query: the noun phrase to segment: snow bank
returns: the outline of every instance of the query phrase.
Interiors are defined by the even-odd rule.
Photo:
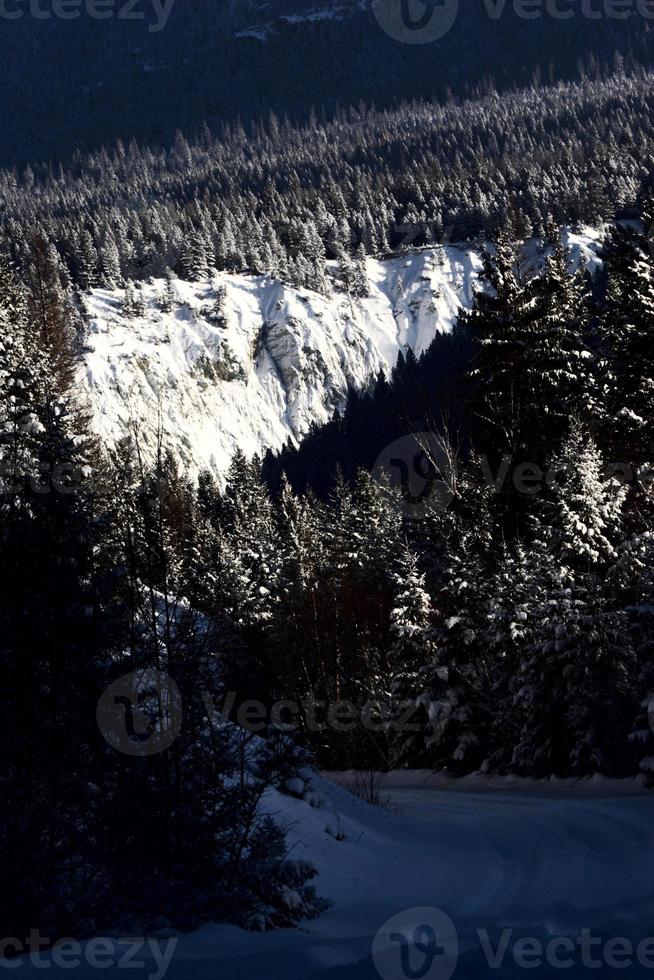
[[[547,779],[524,778],[516,775],[492,776],[478,772],[458,777],[445,772],[405,769],[377,775],[376,784],[382,797],[396,790],[419,790],[432,791],[439,790],[464,793],[484,791],[494,793],[517,792],[552,796],[557,794],[566,798],[597,796],[611,797],[626,795],[648,796],[651,792],[643,786],[646,778],[642,775],[624,778],[613,778],[597,774],[586,778],[560,778],[553,776]],[[323,772],[321,777],[346,790],[356,784],[357,775],[355,771]]]
[[[295,929],[254,935],[230,926],[208,925],[193,934],[179,937],[166,975],[169,980],[369,980],[380,980],[371,956],[374,937],[390,918],[415,908],[438,908],[451,917],[458,934],[461,955],[456,977],[524,976],[524,971],[488,970],[480,956],[479,929],[489,932],[496,947],[502,929],[547,940],[559,936],[579,937],[584,929],[605,937],[627,936],[635,943],[654,933],[654,897],[651,886],[654,869],[654,796],[602,779],[600,794],[569,781],[554,794],[525,780],[514,780],[516,793],[506,793],[506,782],[477,777],[441,785],[436,777],[423,773],[392,774],[384,788],[393,809],[372,809],[335,784],[316,775],[305,776],[303,799],[269,792],[265,808],[287,828],[290,860],[309,861],[318,868],[317,889],[334,904],[327,912]],[[19,972],[23,977],[40,976],[43,968],[24,963]],[[108,965],[103,976],[120,978],[120,967]],[[83,980],[98,972],[83,966],[75,972]],[[159,978],[152,963],[139,975]],[[46,954],[50,977],[60,973]],[[573,970],[568,976],[587,975]]]

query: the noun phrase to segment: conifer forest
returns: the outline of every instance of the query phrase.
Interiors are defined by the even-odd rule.
[[[654,975],[654,66],[654,3],[644,0],[8,0],[0,6],[0,690],[0,967],[27,979],[71,970],[82,980],[136,968],[143,980],[426,980]]]

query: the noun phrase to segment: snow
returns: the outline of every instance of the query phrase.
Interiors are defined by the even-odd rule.
[[[487,971],[478,930],[487,930],[494,948],[504,928],[548,942],[552,937],[579,937],[585,928],[602,937],[629,937],[635,944],[654,933],[654,797],[643,790],[639,781],[598,778],[580,781],[500,779],[477,775],[458,780],[423,772],[402,772],[386,777],[380,789],[390,808],[371,808],[328,779],[314,776],[303,801],[271,792],[266,799],[266,809],[288,828],[290,859],[311,861],[320,872],[316,882],[320,894],[333,900],[333,908],[296,929],[254,935],[229,926],[211,925],[179,938],[166,975],[172,980],[369,980],[379,977],[371,956],[373,940],[383,923],[410,908],[438,908],[450,916],[457,930],[461,956],[455,977],[523,976],[512,960],[499,971]],[[19,975],[28,977],[38,968],[25,964]],[[566,973],[568,977],[586,976],[581,968]],[[104,971],[106,977],[120,976],[116,967]],[[81,980],[94,971],[78,969]]]
[[[159,430],[190,476],[205,467],[218,476],[224,472],[238,446],[248,456],[301,439],[313,422],[325,422],[345,404],[349,387],[362,388],[372,375],[392,369],[400,351],[411,347],[418,355],[428,347],[437,330],[450,331],[460,305],[469,305],[480,267],[479,256],[471,251],[449,247],[382,262],[368,260],[370,297],[356,300],[339,291],[328,297],[306,290],[294,289],[268,277],[221,275],[215,281],[225,284],[227,327],[221,328],[208,320],[216,296],[211,283],[174,283],[181,304],[170,313],[162,313],[157,303],[165,285],[160,279],[144,285],[145,316],[123,317],[121,310],[123,291],[95,290],[89,300],[91,321],[79,380],[91,400],[95,430],[110,445],[128,433],[137,433],[147,456],[155,451]],[[210,374],[225,342],[242,368],[243,378],[219,380]]]
[[[598,256],[602,244],[602,240],[606,233],[606,227],[592,228],[586,226],[578,232],[568,228],[563,230],[562,239],[564,245],[570,252],[571,264],[576,267],[582,264],[593,274],[597,272],[601,266],[601,261]]]
[[[319,6],[301,13],[289,14],[277,14],[276,18],[270,19],[271,11],[269,4],[265,4],[258,10],[251,11],[251,15],[257,16],[261,23],[257,26],[251,26],[246,29],[235,31],[235,37],[247,37],[254,38],[263,42],[285,25],[299,25],[305,23],[316,23],[324,21],[338,21],[353,15],[357,9],[362,10],[366,8],[368,0],[359,0],[355,3],[336,3],[323,7]]]
[[[450,331],[461,308],[471,308],[482,265],[478,247],[449,245],[417,251],[383,261],[367,260],[370,295],[359,300],[335,289],[330,296],[293,288],[269,277],[221,274],[211,283],[174,282],[180,302],[170,314],[161,312],[158,302],[164,287],[162,279],[143,284],[144,316],[122,315],[123,290],[95,290],[88,300],[90,323],[78,382],[90,401],[94,430],[110,445],[129,434],[138,437],[144,456],[152,458],[160,434],[190,478],[206,467],[220,479],[238,447],[248,456],[279,448],[289,440],[296,445],[313,423],[324,423],[345,404],[348,388],[361,389],[379,370],[389,374],[400,352],[412,347],[417,355],[426,350],[438,331]],[[601,235],[591,228],[565,234],[575,264],[582,260],[592,268]],[[224,328],[210,320],[219,282],[226,288]],[[221,380],[215,371],[224,365],[227,350],[242,374]],[[538,262],[539,244],[531,242],[526,248],[528,262]]]

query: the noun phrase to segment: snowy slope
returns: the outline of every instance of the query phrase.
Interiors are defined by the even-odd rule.
[[[270,793],[267,807],[289,830],[290,858],[313,861],[320,873],[316,883],[320,893],[333,899],[333,908],[296,929],[254,935],[230,926],[211,925],[179,938],[165,976],[175,980],[380,980],[371,954],[374,937],[391,916],[424,907],[441,909],[453,919],[461,956],[454,976],[459,980],[488,977],[525,977],[525,968],[516,968],[509,953],[501,969],[489,969],[482,954],[478,930],[487,930],[496,948],[503,928],[514,930],[513,941],[526,934],[547,942],[554,937],[568,937],[575,942],[585,929],[602,938],[628,937],[635,945],[654,932],[654,900],[651,884],[654,867],[654,797],[633,780],[525,781],[474,776],[454,781],[424,773],[402,773],[389,776],[383,789],[394,809],[373,809],[323,779],[313,776],[313,790],[302,800]],[[18,976],[40,976],[45,965],[51,977],[60,973],[47,953],[40,968],[25,962]],[[587,972],[576,955],[574,968],[562,971],[568,977],[617,975],[608,968]],[[104,977],[122,976],[108,955]],[[75,973],[82,980],[97,973],[84,963]],[[382,980],[406,979],[398,964]],[[138,975],[162,978],[152,962]],[[427,973],[427,980],[447,980],[450,972]],[[561,976],[561,970],[531,971],[537,976]],[[622,975],[651,976],[651,969]],[[115,961],[125,949],[115,944]]]
[[[313,422],[324,423],[345,401],[349,387],[361,388],[374,373],[390,371],[400,351],[411,347],[418,354],[427,349],[436,332],[450,330],[460,307],[470,307],[482,264],[477,250],[447,245],[384,261],[368,260],[370,297],[356,300],[336,289],[330,297],[292,288],[266,277],[220,274],[213,283],[174,283],[179,301],[172,313],[161,313],[159,301],[164,285],[161,279],[144,285],[145,315],[128,318],[121,314],[123,291],[95,290],[89,300],[90,324],[79,382],[90,398],[96,432],[111,445],[128,433],[137,434],[146,456],[154,451],[159,431],[190,477],[205,467],[220,477],[238,447],[249,456],[302,438]],[[568,237],[575,261],[594,262],[598,235],[591,230]],[[226,286],[225,327],[211,320],[217,283]],[[529,261],[535,261],[535,245],[529,248]]]

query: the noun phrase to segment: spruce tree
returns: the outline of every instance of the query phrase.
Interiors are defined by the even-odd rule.
[[[608,573],[616,559],[625,489],[602,477],[602,456],[578,423],[574,422],[559,454],[553,461],[552,471],[556,476],[543,510],[542,525],[535,535],[534,556],[538,561],[537,580],[544,599],[535,607],[533,636],[523,660],[515,702],[516,711],[523,719],[522,732],[514,750],[513,765],[518,771],[541,776],[550,773],[581,776],[596,772],[619,774],[628,769],[628,736],[635,710],[636,661],[627,618],[607,583]]]
[[[547,239],[550,250],[544,271],[534,283],[536,294],[536,313],[523,364],[525,388],[531,397],[526,405],[527,444],[536,454],[535,461],[541,463],[549,449],[563,438],[571,415],[590,421],[597,415],[597,394],[594,373],[594,354],[591,349],[589,317],[586,302],[583,270],[569,271],[570,258],[557,227],[550,222],[547,233]]]
[[[471,425],[477,433],[476,444],[485,451],[492,450],[497,457],[503,454],[517,455],[524,451],[527,434],[527,409],[530,402],[530,393],[525,376],[525,368],[532,336],[535,307],[533,288],[524,278],[515,248],[506,236],[500,234],[495,241],[493,254],[485,252],[483,258],[483,281],[488,285],[476,294],[474,310],[462,317],[462,323],[471,336],[475,349],[470,395]]]
[[[628,229],[617,228],[613,232],[606,251],[609,286],[606,307],[602,317],[602,334],[604,345],[604,379],[606,394],[606,432],[616,459],[638,465],[654,461],[654,442],[651,431],[651,420],[654,415],[654,264],[649,243],[645,237]]]

